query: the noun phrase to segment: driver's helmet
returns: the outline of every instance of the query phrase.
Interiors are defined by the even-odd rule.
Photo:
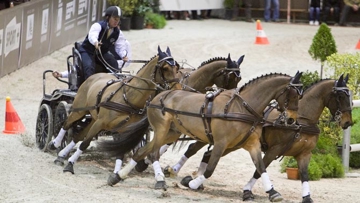
[[[121,11],[120,7],[116,6],[111,6],[107,8],[105,12],[105,16],[109,16],[112,17],[110,16],[119,17],[121,16]]]

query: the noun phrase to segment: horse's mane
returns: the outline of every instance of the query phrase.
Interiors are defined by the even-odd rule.
[[[240,89],[241,92],[245,87],[246,87],[253,83],[255,81],[259,79],[268,78],[266,77],[281,76],[287,76],[291,77],[289,75],[281,73],[269,73],[269,74],[258,76],[258,77],[251,80],[243,85]]]
[[[202,62],[198,68],[196,69],[199,69],[205,65],[211,63],[215,61],[226,60],[228,59],[224,57],[215,57],[213,58],[212,58],[206,61]]]
[[[312,88],[317,84],[323,81],[333,80],[330,78],[323,78],[325,79],[321,79],[313,82],[304,88],[304,92]]]
[[[154,59],[154,58],[158,56],[159,55],[154,55],[156,56],[151,57],[149,61],[142,66],[138,71],[137,74],[149,63],[150,63],[150,61]]]

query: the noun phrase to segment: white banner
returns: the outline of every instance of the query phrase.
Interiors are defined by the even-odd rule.
[[[223,3],[224,0],[160,0],[160,10],[163,11],[178,11],[197,10],[201,10],[216,9],[220,9],[224,8]]]

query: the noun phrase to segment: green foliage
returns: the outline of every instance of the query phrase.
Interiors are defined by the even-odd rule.
[[[319,75],[317,71],[311,72],[307,70],[306,72],[303,72],[301,79],[301,81],[304,86],[304,87],[308,87],[313,83],[320,80],[320,79]]]
[[[164,16],[156,13],[151,12],[147,12],[145,15],[145,24],[147,25],[151,25],[156,29],[160,29],[165,27],[166,25],[166,20]]]
[[[151,12],[153,11],[152,7],[151,2],[150,0],[138,0],[138,1],[134,9],[133,15],[140,16],[145,16],[146,12]]]
[[[337,52],[335,41],[331,33],[331,31],[329,27],[324,23],[322,23],[319,28],[313,39],[312,43],[309,50],[308,51],[311,57],[315,60],[320,60],[323,64],[323,62],[327,60],[325,59],[332,54]]]
[[[333,54],[327,58],[327,63],[328,67],[326,69],[333,73],[333,78],[337,78],[342,74],[347,75],[345,74],[349,74],[349,80],[347,84],[349,88],[353,93],[353,99],[357,99],[359,98],[360,72],[360,66],[359,68],[360,60],[360,53],[358,52],[354,54],[347,53],[343,54]]]
[[[352,117],[354,124],[351,128],[351,133],[350,142],[351,144],[355,144],[360,143],[360,124],[359,126],[360,120],[360,108],[354,108],[352,111]],[[353,168],[360,168],[360,151],[356,151],[358,152],[352,152],[350,153],[349,166]]]
[[[280,167],[280,172],[282,172],[282,173],[286,171],[286,168],[298,168],[297,162],[293,157],[287,156],[285,157],[284,157],[280,165],[281,169]]]
[[[339,156],[338,155],[326,154],[317,154],[313,156],[314,162],[315,160],[317,164],[321,166],[322,173],[322,177],[325,178],[335,178],[333,177],[339,178],[344,177],[345,171],[344,173],[344,169],[342,165],[342,162]]]
[[[322,171],[320,167],[316,161],[315,161],[313,157],[310,161],[308,168],[309,181],[310,180],[320,180],[323,174],[322,175]],[[317,155],[312,155],[315,156]]]
[[[122,14],[122,16],[128,17],[132,15],[134,11],[134,9],[138,1],[139,0],[107,0],[110,6],[119,6],[121,10]]]

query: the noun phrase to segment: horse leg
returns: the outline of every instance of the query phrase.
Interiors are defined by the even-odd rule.
[[[255,140],[251,143],[253,143],[249,149],[244,147],[249,152],[252,159],[253,163],[255,163],[256,170],[261,174],[261,178],[263,183],[263,185],[265,192],[269,194],[269,199],[271,202],[275,202],[282,201],[283,199],[280,193],[274,190],[273,186],[270,179],[265,167],[264,163],[262,159],[261,152],[260,144],[258,140]],[[257,136],[253,136],[254,138]]]
[[[59,152],[57,157],[54,161],[55,164],[58,165],[63,166],[64,164],[65,157],[66,157],[79,141],[83,140],[84,138],[87,134],[91,127],[94,122],[94,120],[92,120],[79,134],[75,135],[75,136],[69,144],[63,149]]]
[[[177,163],[171,167],[167,166],[164,170],[164,172],[167,177],[170,176],[176,176],[179,172],[182,167],[191,156],[192,156],[204,146],[207,144],[205,143],[196,141],[196,142],[190,144],[187,150]],[[200,165],[201,167],[201,164]],[[200,170],[200,167],[199,168]]]
[[[196,178],[188,182],[188,184],[183,180],[190,180],[189,177],[189,176],[184,178],[181,182],[183,185],[188,187],[194,190],[198,189],[203,183],[206,179],[210,178],[214,171],[221,157],[225,150],[225,144],[227,143],[219,143],[215,145],[214,146],[214,147],[211,153],[211,154],[208,165],[207,166],[204,174],[199,176]]]
[[[49,143],[47,147],[50,150],[54,150],[60,147],[61,145],[61,143],[67,131],[71,127],[73,123],[81,119],[85,116],[87,112],[83,111],[78,111],[80,112],[71,112],[68,117],[65,121],[57,136],[50,142]]]
[[[307,152],[309,153],[303,154],[298,155],[300,156],[294,157],[297,161],[301,179],[302,185],[302,203],[312,203],[313,201],[310,196],[310,190],[308,172],[308,167],[311,157],[311,152]]]
[[[252,192],[251,191],[257,180],[262,176],[260,174],[256,169],[253,175],[253,176],[244,187],[243,190],[243,201],[252,201],[254,198],[254,196]],[[273,147],[271,149],[267,151],[262,159],[265,167],[266,168],[270,165],[273,160],[275,160],[276,156],[281,153],[282,147],[281,145]]]
[[[124,155],[120,155],[122,156],[117,157],[115,163],[114,172],[108,177],[107,184],[110,186],[112,186],[121,181],[121,179],[118,174],[118,173],[121,169],[122,163],[123,163]]]
[[[102,128],[103,124],[103,122],[99,120],[96,120],[93,125],[92,124],[90,128],[88,131],[87,129],[88,133],[86,136],[86,139],[81,143],[79,147],[76,151],[68,160],[68,165],[64,168],[63,172],[70,172],[74,175],[74,171],[73,166],[82,153],[87,149],[90,144],[90,143],[95,136],[99,133]],[[82,140],[77,140],[80,141]]]

